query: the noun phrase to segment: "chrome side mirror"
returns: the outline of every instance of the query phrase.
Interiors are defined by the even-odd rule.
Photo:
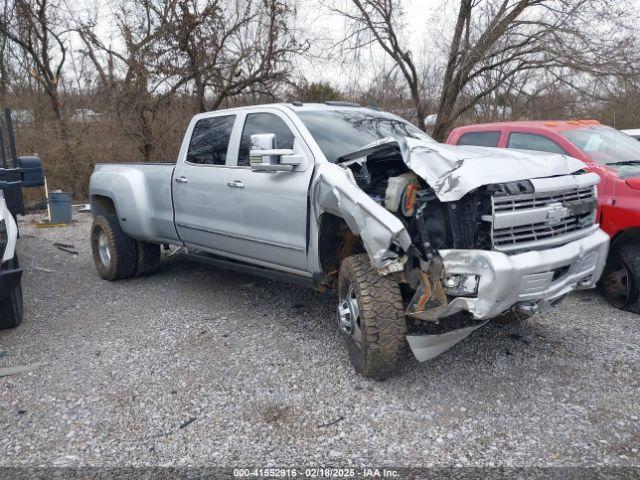
[[[256,134],[251,135],[250,164],[252,171],[268,171],[272,172],[283,171],[292,171],[295,167],[304,163],[304,156],[300,155],[294,155],[293,149],[276,149],[276,135],[272,133]]]

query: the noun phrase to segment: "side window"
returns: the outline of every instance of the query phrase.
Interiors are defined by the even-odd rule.
[[[500,132],[496,131],[488,131],[486,132],[471,132],[463,134],[459,140],[457,145],[468,145],[488,147],[497,147],[500,136]]]
[[[564,149],[553,141],[541,135],[536,134],[522,133],[515,132],[510,134],[507,147],[515,149],[521,149],[563,154],[567,155]]]
[[[227,116],[218,116],[199,120],[195,126],[191,138],[187,155],[187,162],[195,164],[218,165],[223,165],[226,163],[227,151],[232,130],[235,119],[235,115],[229,115]]]
[[[274,133],[276,136],[276,149],[293,149],[294,135],[282,119],[276,115],[271,113],[252,113],[247,115],[241,139],[238,160],[238,166],[250,166],[250,161],[251,135],[263,133]]]

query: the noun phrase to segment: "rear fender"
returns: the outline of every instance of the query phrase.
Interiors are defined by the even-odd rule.
[[[93,215],[115,213],[123,232],[133,238],[144,241],[174,243],[178,240],[174,225],[171,186],[172,165],[168,168],[161,164],[106,164],[97,166],[90,179],[90,193]]]

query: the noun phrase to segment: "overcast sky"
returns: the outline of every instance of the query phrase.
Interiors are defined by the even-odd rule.
[[[454,12],[452,0],[402,0],[405,11],[405,28],[400,32],[406,45],[416,54],[429,47],[434,48],[434,38],[442,35],[442,25],[437,24],[433,18],[445,11],[447,16]],[[359,80],[367,81],[370,76],[375,75],[376,68],[372,68],[372,63],[377,63],[378,68],[383,61],[389,61],[381,50],[374,46],[364,60],[365,65],[356,65],[349,62],[345,63],[337,54],[332,56],[333,61],[325,62],[313,61],[315,62],[301,61],[300,70],[308,77],[316,76],[323,79],[332,81],[339,86],[344,86]],[[320,38],[324,37],[336,40],[344,37],[345,29],[345,19],[339,15],[333,14],[326,8],[319,8],[319,1],[309,0],[302,0],[299,15],[300,26]],[[348,5],[350,0],[335,0],[336,4]]]
[[[337,52],[332,52],[328,60],[314,60],[298,59],[296,66],[303,75],[311,80],[318,79],[329,81],[337,86],[344,87],[358,81],[364,83],[375,74],[374,64],[379,68],[384,61],[389,62],[378,48],[373,47],[363,61],[364,65],[356,65],[351,62],[344,62]],[[405,42],[416,53],[426,49],[429,44],[442,33],[443,26],[434,21],[434,15],[440,15],[444,9],[450,17],[454,12],[453,0],[401,0],[406,12],[405,19],[406,25],[401,33]],[[320,4],[331,0],[299,0],[297,27],[301,30],[309,33],[312,38],[317,38],[312,50],[316,53],[320,51],[327,52],[327,46],[344,37],[345,27],[345,19],[339,15],[334,14]],[[110,5],[118,0],[74,0],[69,3],[71,9],[82,17],[92,14],[97,5],[98,11],[98,33],[103,39],[116,38]],[[333,0],[336,5],[348,5],[351,0]],[[82,48],[78,42],[77,48]]]

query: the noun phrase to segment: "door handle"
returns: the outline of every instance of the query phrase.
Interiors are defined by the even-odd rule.
[[[242,181],[238,180],[234,180],[234,181],[227,182],[227,185],[231,187],[238,188],[244,188],[244,184]]]
[[[175,182],[180,183],[188,183],[188,178],[183,176],[180,176],[175,178]]]

